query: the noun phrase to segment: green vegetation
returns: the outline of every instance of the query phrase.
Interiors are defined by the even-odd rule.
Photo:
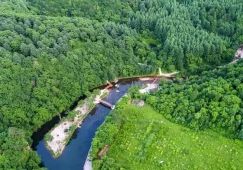
[[[243,125],[242,119],[243,115],[243,107],[242,103],[243,97],[243,78],[242,74],[243,68],[243,63],[242,61],[236,64],[232,64],[220,69],[216,69],[211,71],[206,71],[197,76],[190,77],[188,81],[176,81],[169,83],[161,83],[160,90],[152,94],[146,98],[147,103],[149,104],[166,118],[172,121],[189,127],[195,130],[201,130],[212,129],[217,132],[231,138],[237,138],[242,139]]]
[[[243,110],[242,111],[243,90],[242,86],[243,78],[241,74],[243,70],[243,63],[242,61],[235,64],[231,64],[219,69],[210,70],[196,76],[191,76],[186,82],[178,78],[170,82],[160,81],[160,90],[149,94],[143,95],[139,94],[137,85],[128,90],[132,97],[143,99],[145,98],[148,105],[143,107],[127,106],[131,97],[122,100],[117,106],[117,110],[113,111],[110,116],[106,118],[106,124],[99,128],[92,143],[92,147],[93,169],[107,169],[110,167],[128,169],[214,169],[241,169],[243,154],[243,126],[242,122]],[[106,145],[110,145],[109,151],[100,159],[97,153]]]
[[[108,92],[104,92],[104,94],[100,94],[103,93],[99,90],[94,90],[91,94],[91,92],[85,94],[90,97],[88,97],[84,100],[79,101],[79,104],[82,103],[82,105],[78,105],[74,110],[70,111],[66,117],[62,118],[62,120],[57,124],[45,135],[44,140],[45,145],[51,153],[54,158],[58,158],[62,153],[65,147],[69,142],[73,134],[77,128],[82,122],[89,113],[95,106],[94,102],[97,95],[106,95],[110,93]],[[60,140],[59,136],[63,136]],[[65,126],[65,128],[62,127]]]
[[[115,25],[109,22],[101,23],[83,18],[74,18],[31,15],[18,9],[22,7],[8,2],[1,3],[2,9],[6,3],[6,10],[0,11],[0,85],[0,132],[4,133],[9,127],[22,128],[30,146],[32,142],[29,136],[46,122],[52,119],[52,117],[65,110],[80,96],[93,87],[103,84],[108,80],[112,80],[117,76],[128,76],[149,73],[154,71],[152,67],[144,68],[138,65],[139,58],[136,54],[137,50],[146,46],[146,44],[140,43],[138,48],[136,44],[140,42],[138,34],[133,30],[121,25]],[[0,156],[0,169],[37,169],[40,161],[35,152],[31,150],[24,152],[24,150],[13,150],[4,146],[5,142],[11,139],[7,135],[3,135],[4,139],[0,141],[0,149],[2,154]],[[18,163],[21,157],[15,159],[19,154],[23,154],[27,158]],[[108,30],[115,28],[117,32],[110,34]],[[79,46],[74,45],[77,41],[80,42]],[[126,44],[130,41],[135,42],[131,44]],[[29,161],[32,162],[29,166]]]
[[[243,19],[242,12],[243,8],[240,0],[171,0],[127,0],[114,2],[113,0],[74,0],[69,3],[65,1],[41,0],[34,0],[29,3],[36,8],[37,14],[52,16],[85,17],[103,22],[106,21],[111,21],[117,24],[122,24],[137,31],[143,38],[143,42],[151,43],[157,45],[162,44],[154,48],[146,57],[146,51],[140,49],[137,53],[141,59],[141,63],[151,64],[165,68],[169,70],[176,68],[181,70],[185,69],[195,73],[201,66],[205,67],[211,65],[218,65],[230,61],[236,48],[243,40],[242,34],[243,30]]]
[[[92,151],[91,155],[93,159],[93,169],[108,169],[111,167],[114,169],[139,169],[143,170],[152,169],[186,169],[240,169],[242,165],[243,153],[243,143],[238,140],[234,140],[223,137],[218,134],[211,131],[203,131],[196,132],[177,124],[171,122],[166,119],[160,114],[153,110],[150,106],[146,105],[142,107],[137,107],[130,105],[125,108],[112,111],[111,115],[107,117],[106,122],[97,132],[95,138],[92,143]],[[98,150],[106,145],[110,146],[108,153],[99,160],[97,157]]]
[[[53,139],[53,135],[52,137],[49,133],[45,135],[44,140],[47,141],[52,141]]]
[[[12,169],[16,169],[22,170],[27,169],[44,170],[44,168],[39,168],[38,165],[40,163],[40,159],[35,151],[31,150],[29,143],[31,143],[31,139],[25,134],[24,130],[19,129],[14,127],[10,127],[5,131],[0,133],[0,145],[1,143],[0,152],[0,169],[8,169],[10,170],[10,168],[4,168],[7,167],[12,167]]]
[[[30,136],[46,122],[50,120],[59,113],[67,109],[81,95],[88,94],[87,91],[117,77],[125,77],[156,73],[158,66],[164,71],[180,70],[182,74],[198,73],[205,69],[210,69],[216,66],[229,62],[238,46],[243,40],[243,27],[242,2],[237,0],[115,0],[28,0],[0,0],[0,115],[0,133],[3,139],[0,140],[0,169],[38,169],[39,159],[34,151],[30,150],[25,151],[26,143],[30,146],[32,142]],[[236,103],[236,109],[230,109],[231,119],[216,125],[211,124],[206,126],[214,129],[223,127],[228,128],[226,134],[233,132],[233,136],[243,137],[243,131],[238,131],[241,121],[238,98],[232,98]],[[6,135],[11,127],[23,131],[21,137],[24,141],[16,151],[10,147],[4,147],[6,143],[13,144],[13,137]],[[183,124],[188,123],[198,124],[190,118],[175,119],[176,114],[172,115],[171,111],[165,111],[171,116],[170,120]],[[199,122],[204,114],[204,108],[200,114],[196,107],[197,117]],[[229,102],[232,96],[225,96],[225,104],[234,105]],[[222,110],[219,109],[212,114],[218,118]],[[233,88],[232,95],[238,94],[239,90]],[[162,111],[158,108],[158,102],[153,105],[158,110]],[[204,125],[200,121],[199,130]],[[178,108],[177,113],[181,112],[182,108]],[[221,117],[226,117],[224,111]],[[237,84],[238,80],[231,80]],[[231,127],[230,122],[234,122]]]

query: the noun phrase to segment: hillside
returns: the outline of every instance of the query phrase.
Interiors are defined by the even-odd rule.
[[[130,103],[131,97],[124,98],[121,102],[117,104],[117,110],[112,111],[111,115],[106,118],[106,123],[98,129],[92,143],[92,150],[91,154],[94,169],[106,169],[110,167],[125,169],[228,169],[241,169],[243,150],[243,123],[242,125],[243,107],[242,103],[243,97],[243,78],[242,74],[243,68],[243,61],[237,63],[228,65],[222,68],[206,71],[196,76],[192,76],[187,80],[177,79],[167,82],[163,80],[160,83],[160,90],[149,94],[141,94],[135,91],[136,87],[129,91],[131,95],[141,99],[145,99],[150,106],[136,107]],[[102,156],[98,155],[104,146],[109,146],[107,153]]]
[[[240,169],[242,164],[243,152],[243,141],[228,139],[218,134],[211,131],[199,131],[197,132],[177,124],[171,122],[166,119],[160,114],[147,105],[140,107],[131,105],[121,110],[112,112],[110,116],[106,118],[106,123],[100,127],[92,144],[93,170],[104,169],[108,169],[112,167],[114,169],[138,169],[143,170],[152,169],[156,170],[163,169],[229,169]],[[97,157],[98,148],[102,148],[107,144],[109,147],[108,152],[99,160]]]
[[[104,83],[108,80],[112,81],[116,77],[124,77],[153,74],[158,71],[158,66],[164,71],[171,71],[180,70],[182,74],[195,74],[201,70],[210,69],[231,61],[239,44],[243,42],[242,7],[240,0],[202,0],[198,1],[194,0],[185,1],[181,0],[125,0],[121,1],[105,0],[59,0],[0,0],[0,115],[0,169],[39,169],[40,159],[30,147],[32,143],[31,135],[45,123],[63,111],[67,110],[73,102],[83,95],[88,94],[88,90]],[[224,133],[227,134],[234,131],[233,136],[237,136],[239,132],[239,125]],[[232,110],[232,115],[238,114],[239,100],[234,98],[238,104],[236,110]],[[154,102],[155,108],[158,102]],[[177,121],[182,124],[186,122]]]
[[[236,0],[232,1],[228,0],[174,0],[170,1],[166,0],[126,0],[113,2],[113,0],[73,0],[68,3],[64,0],[63,1],[43,0],[34,0],[29,3],[36,8],[37,14],[53,16],[85,17],[103,22],[106,21],[123,24],[139,32],[142,37],[154,47],[154,54],[147,57],[144,55],[144,51],[140,51],[139,55],[143,63],[150,63],[168,70],[179,69],[188,69],[193,72],[203,65],[219,65],[223,62],[227,62],[231,60],[236,47],[243,41],[242,33],[243,29],[242,20],[243,22],[242,12],[243,8],[240,0]],[[157,39],[157,43],[154,43],[153,39]]]
[[[172,121],[183,125],[195,130],[204,130],[211,129],[221,134],[230,138],[236,138],[243,139],[243,124],[242,120],[243,112],[242,108],[243,92],[243,78],[242,74],[243,68],[243,62],[241,61],[235,64],[231,64],[219,69],[215,69],[211,71],[205,71],[197,76],[191,77],[188,81],[184,81],[177,80],[172,83],[161,83],[161,90],[150,95],[146,100],[154,108],[166,118]]]
[[[32,169],[37,168],[40,161],[36,153],[31,150],[26,150],[23,159],[19,156],[32,142],[29,136],[46,122],[50,120],[59,113],[69,108],[71,104],[90,89],[99,85],[103,84],[108,80],[112,81],[117,76],[128,76],[153,73],[155,69],[151,67],[138,66],[139,58],[136,54],[138,50],[145,48],[148,54],[151,50],[147,44],[142,42],[135,31],[122,25],[115,25],[109,22],[101,23],[83,18],[54,17],[33,15],[24,13],[9,13],[0,13],[0,80],[0,99],[0,131],[3,137],[0,142],[0,149],[2,153],[0,156],[0,168],[7,169]],[[10,149],[15,137],[21,137],[26,142],[20,145],[17,150]],[[21,135],[14,136],[13,140],[7,129],[13,128],[18,135],[21,130]],[[112,29],[112,34],[108,32]],[[134,42],[129,45],[129,41]],[[33,163],[28,164],[29,160]]]

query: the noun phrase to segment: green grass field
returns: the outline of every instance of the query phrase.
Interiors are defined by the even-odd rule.
[[[223,169],[227,170],[234,169],[242,169],[243,161],[243,142],[238,140],[234,140],[223,137],[216,133],[210,131],[196,132],[184,127],[166,120],[163,116],[159,114],[149,106],[137,107],[131,105],[122,111],[112,113],[114,118],[114,114],[118,114],[123,118],[123,122],[119,131],[114,137],[107,155],[103,157],[103,161],[98,160],[94,160],[94,164],[103,162],[100,169],[105,169],[110,166],[108,162],[113,160],[121,169],[142,170],[147,170],[168,169],[175,170],[186,169],[184,170],[193,169],[198,170],[205,169],[214,170]],[[113,124],[119,122],[114,119],[114,120],[107,122]],[[101,127],[99,131],[105,132],[106,127]]]

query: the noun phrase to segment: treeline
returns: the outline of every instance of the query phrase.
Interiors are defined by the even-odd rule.
[[[0,133],[3,133],[3,139],[0,144],[0,169],[34,169],[40,160],[30,157],[33,166],[27,165],[28,157],[22,161],[11,161],[11,153],[15,154],[25,151],[26,147],[24,143],[16,150],[4,147],[5,143],[13,138],[7,134],[9,128],[18,128],[21,132],[21,138],[31,145],[30,135],[43,124],[62,111],[69,107],[71,103],[90,89],[116,77],[125,77],[129,76],[154,73],[159,66],[166,70],[172,70],[179,69],[193,72],[206,65],[217,65],[232,59],[237,45],[243,40],[242,35],[242,6],[239,0],[202,1],[132,0],[121,1],[105,0],[74,0],[70,1],[38,0],[0,0],[0,99]],[[31,153],[28,149],[26,153]]]
[[[106,80],[112,80],[117,76],[127,76],[150,73],[156,71],[151,67],[143,67],[138,65],[139,57],[135,55],[137,50],[141,48],[146,48],[146,44],[137,43],[136,32],[120,25],[116,26],[110,23],[106,23],[102,24],[79,18],[71,20],[67,18],[29,17],[1,16],[0,33],[0,52],[1,74],[2,78],[1,85],[2,89],[6,89],[1,92],[1,106],[3,124],[11,123],[14,126],[20,126],[32,124],[31,127],[39,127],[43,122],[48,120],[56,114],[68,107],[76,98],[92,87],[105,83]],[[24,116],[28,111],[32,119],[25,119]],[[43,114],[32,114],[41,112]],[[9,117],[10,112],[13,118]],[[19,116],[20,120],[16,120]]]
[[[118,1],[114,2],[111,0],[90,0],[92,1],[82,0],[70,1],[70,4],[65,1],[57,2],[50,0],[44,1],[32,1],[29,3],[39,10],[37,13],[47,15],[59,15],[72,17],[77,16],[87,17],[101,21],[108,20],[117,23],[121,23],[125,24],[129,27],[137,30],[142,37],[153,37],[158,40],[160,45],[151,43],[150,44],[158,47],[154,49],[155,53],[152,63],[167,70],[182,69],[192,72],[196,72],[201,66],[208,65],[221,65],[226,62],[232,60],[234,51],[243,40],[242,34],[243,32],[243,18],[241,14],[243,9],[241,1],[237,0],[233,1],[226,0],[202,0],[198,1],[192,0],[188,1],[180,0],[148,0]],[[145,58],[141,61],[146,64],[151,63],[148,59]],[[57,6],[60,8],[53,8]]]
[[[125,0],[121,1],[105,0],[73,0],[68,2],[65,0],[56,1],[54,0],[43,0],[45,1],[37,0],[29,0],[29,4],[30,6],[35,8],[38,15],[56,16],[77,17],[84,17],[101,21],[111,21],[120,22],[124,17],[128,17],[129,12],[133,11],[132,10],[129,4],[134,4],[134,1]]]
[[[171,83],[160,83],[161,89],[146,98],[146,102],[148,103],[168,119],[172,121],[189,127],[196,130],[201,130],[212,129],[230,138],[238,138],[243,140],[243,124],[242,120],[243,114],[243,107],[242,103],[243,97],[243,77],[241,74],[243,70],[243,62],[230,65],[221,69],[216,69],[212,71],[206,71],[199,75],[191,78],[187,81],[175,81]]]
[[[33,151],[30,147],[31,140],[30,137],[26,136],[24,130],[18,128],[12,127],[11,127],[4,131],[1,130],[0,137],[0,169],[5,170],[35,170],[45,170],[45,168],[39,168],[39,164],[41,163],[40,159],[35,151]]]
[[[54,116],[68,108],[76,100],[90,89],[99,85],[103,84],[108,80],[112,81],[116,77],[124,77],[143,74],[150,74],[155,72],[156,68],[151,66],[143,66],[139,65],[140,59],[137,54],[139,50],[146,51],[145,55],[149,55],[152,51],[148,44],[141,42],[137,32],[123,25],[115,24],[109,22],[101,23],[82,18],[52,17],[43,16],[10,14],[4,13],[0,15],[0,96],[0,132],[5,132],[9,127],[13,127],[22,130],[27,138],[42,125]],[[4,144],[0,143],[0,150],[4,153],[0,155],[0,169],[31,169],[23,161],[20,166],[17,161],[12,161],[8,163],[12,159],[11,154],[6,155],[5,152],[16,154],[9,148],[4,150]],[[24,151],[25,145],[15,152]],[[33,160],[37,165],[39,162],[33,156]],[[9,136],[5,135],[3,140],[8,140]],[[27,140],[29,146],[32,140]]]
[[[219,65],[232,59],[234,51],[230,50],[236,48],[242,41],[243,26],[241,22],[243,18],[241,14],[242,8],[240,1],[220,1],[216,0],[212,1],[178,1],[174,0],[170,1],[164,0],[145,0],[140,2],[136,12],[129,19],[128,25],[132,28],[139,30],[151,31],[162,44],[162,45],[159,51],[163,51],[168,55],[159,57],[162,62],[162,67],[167,69],[171,65],[177,66],[175,67],[181,70],[186,68],[193,72],[203,65],[207,63],[211,65]]]
[[[130,120],[123,115],[128,112],[124,109],[128,107],[128,103],[130,102],[131,98],[130,94],[129,96],[125,97],[124,97],[117,103],[116,104],[116,109],[112,111],[111,112],[106,118],[105,123],[101,126],[100,126],[95,134],[95,138],[93,138],[92,145],[92,150],[90,154],[90,156],[92,159],[92,168],[96,170],[97,169],[108,169],[112,167],[112,168],[117,169],[121,169],[125,168],[123,167],[114,159],[106,156],[107,155],[102,155],[102,160],[98,155],[99,153],[106,145],[111,146],[114,142],[115,138],[117,137],[118,133],[121,133],[121,129],[123,126],[125,122],[129,121]],[[130,129],[132,126],[130,123],[129,125]],[[133,116],[134,119],[137,116]]]
[[[213,130],[201,131],[195,131],[177,124],[170,122],[157,112],[147,105],[141,107],[130,104],[130,98],[126,98],[122,100],[122,108],[120,103],[117,104],[118,108],[111,112],[107,117],[105,123],[97,131],[93,140],[92,145],[91,157],[92,159],[92,167],[94,170],[117,169],[136,169],[143,170],[152,169],[156,170],[165,169],[237,169],[241,167],[242,162],[240,158],[243,158],[243,142],[232,139],[228,139],[219,134],[211,131]],[[109,147],[107,152],[103,152],[108,145]]]

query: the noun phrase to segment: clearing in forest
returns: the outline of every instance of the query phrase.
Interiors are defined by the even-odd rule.
[[[212,131],[201,131],[197,132],[177,124],[171,122],[166,119],[160,114],[147,105],[140,107],[130,105],[122,110],[110,113],[112,118],[107,118],[106,123],[99,130],[93,142],[92,147],[93,151],[96,150],[95,146],[109,145],[110,147],[105,157],[103,157],[101,162],[98,158],[93,160],[93,168],[97,170],[100,166],[105,167],[146,170],[151,169],[155,170],[164,169],[237,169],[242,169],[243,157],[243,142],[239,140],[228,139]],[[107,141],[102,141],[104,137]],[[109,136],[110,133],[114,136]],[[113,139],[110,141],[106,139]]]

